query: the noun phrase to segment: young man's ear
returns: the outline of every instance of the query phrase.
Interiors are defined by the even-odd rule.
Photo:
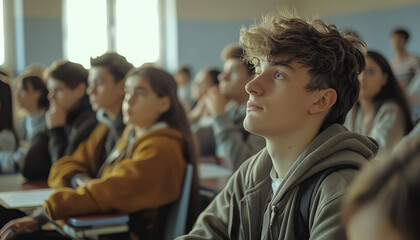
[[[160,98],[160,103],[159,110],[161,114],[165,112],[169,109],[171,104],[169,96],[165,96]]]
[[[327,111],[327,113],[330,109],[335,103],[337,99],[337,94],[335,90],[330,88],[326,89],[323,89],[318,91],[317,99],[315,101],[312,105],[309,110],[309,113],[314,114],[315,114]]]

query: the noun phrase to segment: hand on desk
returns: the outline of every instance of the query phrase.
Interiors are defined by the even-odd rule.
[[[39,229],[38,221],[35,218],[31,217],[22,217],[24,218],[19,218],[11,221],[8,223],[1,229],[0,234],[0,240],[5,240],[9,239],[15,235],[17,233],[28,233],[33,232]]]

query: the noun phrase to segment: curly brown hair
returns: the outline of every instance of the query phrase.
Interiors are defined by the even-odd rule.
[[[335,123],[343,124],[347,114],[357,100],[359,92],[359,86],[358,75],[365,69],[365,61],[364,54],[366,50],[366,43],[359,38],[351,34],[340,34],[335,25],[328,25],[321,20],[306,21],[299,18],[282,15],[278,16],[272,15],[265,16],[260,24],[251,25],[247,30],[244,26],[240,33],[240,43],[245,51],[245,60],[251,62],[257,67],[262,59],[271,62],[281,55],[287,56],[308,68],[311,79],[309,83],[305,88],[309,91],[330,88],[334,89],[337,93],[337,100],[333,107],[331,108],[322,125],[320,131]]]

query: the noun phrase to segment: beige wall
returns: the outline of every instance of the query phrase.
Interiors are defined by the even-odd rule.
[[[317,15],[321,17],[329,16],[333,16],[361,12],[391,8],[403,7],[415,4],[420,4],[420,0],[295,0],[294,2],[297,8],[301,14],[305,15]]]
[[[177,0],[178,19],[183,20],[250,20],[259,19],[261,15],[281,8],[295,9],[303,16],[318,16],[322,17],[353,13],[390,8],[402,7],[416,4],[420,4],[420,0]]]
[[[60,0],[24,0],[23,4],[23,8],[25,17],[39,17],[44,18],[57,17],[61,17],[62,13],[62,1]]]
[[[290,7],[293,0],[177,0],[178,19],[183,20],[248,20],[259,19],[263,14],[278,9],[276,8]]]

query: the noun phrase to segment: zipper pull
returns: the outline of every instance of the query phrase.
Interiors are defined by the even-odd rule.
[[[277,207],[276,206],[272,206],[271,209],[270,225],[270,227],[273,225],[274,219],[276,215],[277,211]]]

